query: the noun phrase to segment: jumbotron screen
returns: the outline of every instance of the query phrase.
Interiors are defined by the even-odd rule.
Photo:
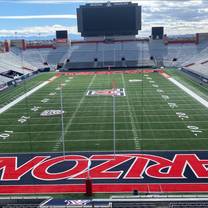
[[[141,6],[139,6],[130,2],[125,3],[114,3],[92,4],[86,4],[85,6],[81,6],[77,9],[78,25],[78,31],[82,33],[80,34],[85,37],[94,36],[104,36],[127,35],[136,35],[141,28]]]
[[[66,30],[62,30],[60,31],[56,31],[56,39],[68,39],[68,31]]]

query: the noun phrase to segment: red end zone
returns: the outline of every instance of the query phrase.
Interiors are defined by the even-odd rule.
[[[68,153],[64,156],[59,153],[25,154],[0,154],[0,194],[23,194],[68,193],[85,193],[86,189],[85,183],[87,178],[92,179],[92,187],[93,193],[125,193],[137,190],[140,192],[163,192],[161,193],[170,192],[208,192],[208,155],[206,151],[192,152],[187,152],[180,151],[176,152],[136,152],[115,154],[109,153],[80,153],[74,154]]]

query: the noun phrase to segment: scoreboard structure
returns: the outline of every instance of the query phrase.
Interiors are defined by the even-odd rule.
[[[66,30],[58,30],[60,31],[56,31],[56,39],[68,39],[68,31]]]
[[[153,40],[160,39],[160,40],[163,39],[164,33],[164,27],[152,27],[152,38]]]
[[[129,2],[119,2],[113,3],[107,2],[109,3],[93,3],[80,6],[77,10],[78,32],[80,32],[83,37],[109,36],[132,35],[137,35],[139,30],[141,30],[141,6],[138,6],[138,4]]]

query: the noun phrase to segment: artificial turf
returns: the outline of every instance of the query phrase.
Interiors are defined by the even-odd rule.
[[[99,75],[69,76],[63,75],[0,115],[0,135],[10,134],[10,137],[0,139],[0,153],[27,152],[58,152],[62,151],[64,147],[66,151],[114,151],[115,144],[115,151],[128,150],[204,150],[208,149],[208,109],[180,89],[158,73],[142,73],[140,74],[115,74]],[[33,88],[54,75],[50,73],[44,73],[28,81],[6,91],[0,94],[0,101],[1,107]],[[112,82],[116,82],[116,88],[125,88],[126,96],[117,97],[107,96],[86,96],[87,90],[99,90],[112,89]],[[61,115],[44,117],[39,114],[45,110],[61,110],[61,86],[62,84],[63,106],[64,113],[63,118],[64,128],[62,128]],[[202,92],[205,98],[208,94],[206,90],[199,91],[204,87],[193,84],[177,74],[177,78],[180,81],[188,84],[190,89]],[[113,99],[115,99],[115,124],[113,118]],[[26,122],[22,123],[18,121],[22,116],[26,116]],[[172,76],[176,76],[172,71],[168,71]],[[37,111],[31,110],[35,107],[39,107]],[[64,130],[64,146],[63,141],[62,130]],[[129,82],[129,80],[138,80],[138,82]],[[115,140],[113,139],[114,131],[115,126]]]

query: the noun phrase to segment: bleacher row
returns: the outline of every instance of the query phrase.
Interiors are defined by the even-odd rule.
[[[16,48],[12,48],[12,52],[17,56],[22,56],[24,61],[28,62],[30,64],[38,69],[45,68],[48,64],[48,66],[53,68],[55,66],[59,63],[62,63],[69,55],[70,51],[70,47],[67,45],[65,46],[55,48],[57,49],[50,48],[32,49],[30,49],[23,51],[20,49]]]
[[[192,73],[204,78],[208,80],[208,48],[206,48],[203,50],[197,55],[193,57],[182,65],[183,66],[185,70],[187,70]]]
[[[70,52],[69,50],[69,46],[63,46],[55,49],[51,48],[35,49],[29,49],[24,51],[18,48],[14,47],[12,47],[10,52],[4,53],[0,53],[0,87],[6,83],[10,82],[11,81],[15,78],[35,72],[40,69],[48,68],[53,69],[55,69],[58,63],[63,62],[68,57]]]
[[[154,65],[154,61],[150,59],[150,53],[148,45],[146,42],[139,43],[139,42],[117,42],[113,43],[98,43],[82,44],[84,43],[78,45],[72,46],[71,50],[72,52],[70,58],[70,62],[66,63],[65,68],[67,70],[73,68],[79,68],[81,65],[81,68],[101,68],[109,66],[116,67],[123,67],[150,66]]]
[[[6,197],[5,198],[1,198],[0,201],[0,208],[38,208],[40,204],[46,200],[48,199],[45,197],[40,197],[36,198],[32,197],[27,197],[23,198],[19,197],[15,198],[16,197],[12,198]]]
[[[154,66],[158,67],[162,66],[169,67],[182,67],[191,72],[200,74],[200,76],[208,77],[208,45],[205,41],[197,45],[193,43],[164,45],[163,41],[158,40],[154,41],[149,41],[133,41],[102,43],[103,42],[93,43],[80,43],[72,44],[72,46],[64,45],[55,48],[28,49],[24,51],[18,48],[12,47],[10,52],[6,53],[0,53],[0,85],[13,79],[12,75],[24,75],[40,69],[48,67],[52,68],[56,68],[57,64],[64,63],[63,70],[94,68],[105,68],[109,66],[114,67],[149,67]],[[9,71],[13,72],[11,77],[5,74]]]
[[[112,208],[208,208],[208,203],[206,202],[161,202],[163,201],[153,202],[139,203],[135,201],[136,202],[126,203],[112,203]]]
[[[70,55],[69,60],[65,65],[65,70],[80,68],[100,68],[109,66],[116,67],[133,67],[131,66],[140,67],[155,66],[176,67],[180,67],[184,66],[184,63],[188,63],[196,57],[203,57],[204,59],[208,59],[208,55],[207,50],[208,45],[205,41],[197,45],[192,43],[180,44],[174,44],[164,45],[163,41],[157,41],[132,41],[108,43],[85,43],[73,45],[71,48],[71,57]],[[205,67],[208,63],[204,64]]]

